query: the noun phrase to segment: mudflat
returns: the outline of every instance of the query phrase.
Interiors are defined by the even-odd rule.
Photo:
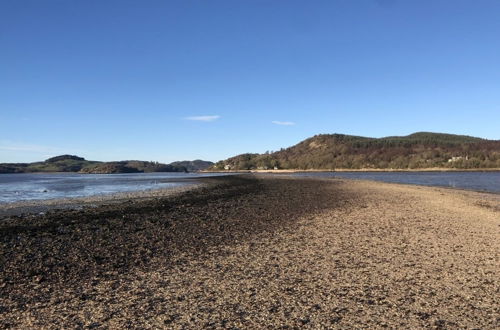
[[[408,328],[423,327],[446,328],[499,328],[499,309],[500,195],[436,188],[339,179],[316,179],[263,175],[243,175],[202,179],[207,185],[173,195],[134,199],[78,209],[53,210],[41,215],[4,216],[0,221],[0,328],[116,328],[131,327],[154,328],[314,328],[385,327]]]

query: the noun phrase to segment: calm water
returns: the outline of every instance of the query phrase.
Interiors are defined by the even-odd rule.
[[[79,197],[124,192],[176,187],[195,183],[195,181],[185,179],[207,176],[221,175],[222,174],[168,173],[108,174],[101,175],[95,174],[61,174],[0,174],[0,203],[6,203],[24,200],[36,200],[75,197]],[[500,193],[500,172],[316,172],[314,173],[295,173],[296,176],[334,177],[372,180],[399,183],[449,187],[481,191],[486,191]]]
[[[293,175],[302,176],[325,177],[335,177],[355,179],[362,179],[398,183],[448,187],[457,188],[480,191],[484,191],[500,193],[500,172],[319,172],[317,173],[296,173]]]
[[[35,200],[74,197],[81,197],[104,194],[165,188],[171,188],[194,183],[194,180],[185,180],[188,178],[193,178],[205,176],[212,176],[218,174],[172,173],[151,173],[117,174],[82,174],[67,173],[48,174],[0,174],[0,203],[6,203],[24,200]]]

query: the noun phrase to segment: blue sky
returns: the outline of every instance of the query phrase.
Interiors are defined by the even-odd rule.
[[[261,152],[287,147],[318,133],[341,133],[378,137],[424,131],[444,132],[500,139],[500,0],[358,0],[301,1],[287,0],[170,1],[136,0],[0,0],[0,162],[34,161],[64,153],[78,154],[88,159],[103,160],[139,159],[165,162],[198,158],[215,161],[244,152]]]

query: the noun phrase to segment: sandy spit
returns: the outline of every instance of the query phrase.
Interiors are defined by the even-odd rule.
[[[0,328],[227,328],[238,329],[273,328],[474,328],[493,329],[499,327],[500,221],[500,195],[435,188],[341,179],[321,179],[247,175],[204,179],[207,185],[173,195],[134,199],[79,209],[54,210],[38,216],[5,216],[0,223]]]

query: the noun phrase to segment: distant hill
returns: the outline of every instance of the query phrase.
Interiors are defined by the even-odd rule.
[[[62,155],[50,158],[44,161],[47,163],[55,163],[61,161],[71,160],[78,161],[85,161],[85,159],[84,158],[73,155],[69,155],[65,154],[67,155]]]
[[[164,172],[181,172],[192,171],[186,166],[179,164],[185,162],[176,162],[177,164],[165,164],[154,162],[132,160],[128,161],[107,162],[91,161],[85,160],[84,158],[72,155],[60,155],[62,156],[53,157],[41,162],[27,163],[0,163],[0,173],[25,173],[48,172],[68,172],[91,173],[100,174],[123,173]],[[196,160],[191,167],[192,169],[197,165],[208,164],[213,165],[213,163]]]
[[[168,164],[164,164],[156,162],[136,161],[120,161],[116,162],[110,162],[100,163],[82,168],[80,172],[84,173],[101,174],[126,173],[140,173],[163,172],[187,172],[187,168],[180,166],[176,166]]]
[[[209,168],[214,165],[214,163],[209,161],[197,160],[193,160],[195,161],[181,161],[173,162],[169,165],[185,167],[189,172],[192,172],[205,170]]]
[[[0,173],[23,173],[46,172],[79,172],[83,168],[100,163],[95,161],[88,161],[81,157],[70,155],[60,155],[62,156],[53,157],[41,162],[27,163],[4,163],[0,164]]]
[[[217,163],[210,169],[215,170],[222,170],[226,169],[237,170],[262,169],[323,169],[327,170],[338,169],[407,169],[430,168],[500,168],[500,140],[488,140],[470,136],[424,132],[419,132],[406,136],[395,136],[380,138],[373,138],[340,134],[321,134],[307,139],[294,146],[275,152],[260,154],[242,154]]]

